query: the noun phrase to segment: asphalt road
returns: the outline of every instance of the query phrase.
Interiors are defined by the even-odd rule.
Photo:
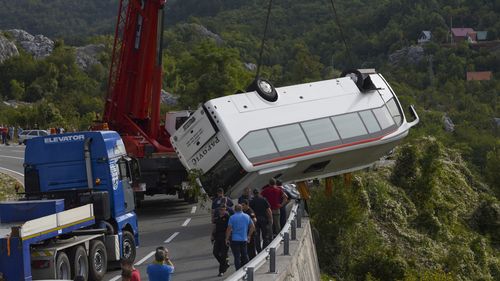
[[[140,238],[140,246],[137,250],[135,263],[140,272],[143,281],[148,281],[146,270],[147,266],[154,260],[153,253],[157,246],[164,246],[168,248],[170,257],[175,265],[175,272],[171,278],[176,281],[223,280],[223,277],[217,277],[218,271],[218,264],[212,254],[212,245],[210,241],[211,226],[209,213],[202,203],[190,205],[171,196],[160,196],[147,197],[141,208],[137,210],[139,220]],[[8,174],[23,182],[23,170],[24,146],[13,145],[9,146],[0,145],[0,172]],[[104,280],[121,280],[119,268],[108,271]],[[225,275],[229,276],[235,270],[233,265]]]
[[[24,153],[25,145],[12,145],[6,146],[0,143],[0,172],[7,174],[12,176],[18,180],[22,183],[24,183],[24,170],[23,166],[24,158]]]

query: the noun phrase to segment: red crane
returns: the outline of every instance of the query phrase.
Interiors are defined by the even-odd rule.
[[[119,132],[122,137],[128,154],[139,161],[141,172],[141,178],[139,182],[146,185],[136,184],[135,189],[137,198],[142,199],[145,194],[151,195],[160,193],[173,194],[179,191],[183,181],[185,181],[187,173],[177,157],[169,141],[170,134],[160,121],[160,105],[162,78],[162,49],[163,9],[167,0],[120,0],[114,42],[108,85],[108,90],[103,118],[100,129],[105,129],[105,123],[109,129]],[[186,118],[187,111],[176,114],[171,114],[172,118]]]

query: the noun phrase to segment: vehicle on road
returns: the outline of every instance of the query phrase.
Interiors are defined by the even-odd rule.
[[[26,145],[27,141],[36,137],[49,135],[49,132],[45,130],[25,130],[18,134],[18,142],[20,145],[22,144]]]
[[[102,280],[109,263],[116,263],[123,259],[134,261],[139,240],[137,217],[135,213],[134,196],[131,184],[134,178],[137,165],[135,161],[127,156],[123,142],[119,135],[112,131],[100,131],[50,135],[33,139],[27,142],[24,165],[25,169],[25,191],[23,200],[0,202],[0,271],[6,280],[72,279],[77,275],[83,276],[85,280]]]
[[[261,188],[271,178],[276,178],[285,183],[328,177],[358,170],[368,167],[395,147],[408,133],[410,128],[418,123],[419,119],[412,106],[410,110],[415,120],[408,123],[400,103],[390,86],[381,74],[371,71],[363,71],[354,70],[340,78],[278,88],[261,87],[249,92],[212,99],[204,103],[172,136],[171,141],[183,165],[190,170],[200,170],[202,175],[200,179],[207,192],[213,194],[218,187],[225,187],[230,195],[238,196],[246,186]]]

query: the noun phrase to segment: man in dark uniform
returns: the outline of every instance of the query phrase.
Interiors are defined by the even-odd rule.
[[[253,191],[254,196],[250,203],[250,207],[254,210],[257,220],[256,229],[255,240],[256,248],[257,252],[261,252],[271,241],[272,233],[271,227],[273,223],[273,218],[271,209],[269,204],[267,200],[259,194],[259,190],[255,189]],[[261,241],[264,243],[261,245]]]
[[[226,210],[226,204],[221,204],[217,209],[216,213],[214,216],[214,225],[211,237],[211,240],[213,244],[213,254],[219,263],[219,272],[218,276],[223,276],[223,275],[229,267],[228,256],[228,251],[229,247],[226,245],[225,240],[226,229],[227,229],[230,215]]]
[[[212,217],[212,222],[214,221],[214,217],[217,213],[218,211],[217,210],[221,204],[227,205],[226,206],[226,210],[231,216],[234,212],[232,208],[233,204],[231,198],[227,197],[224,195],[224,191],[222,188],[218,188],[217,191],[217,196],[212,199],[212,209],[211,213]]]
[[[243,212],[250,216],[254,224],[255,225],[257,221],[256,216],[254,212],[250,207],[249,205],[249,201],[247,199],[243,199],[241,203],[242,208]],[[256,255],[256,251],[255,234],[254,232],[251,236],[250,241],[247,245],[247,249],[248,255],[250,260],[254,258]]]

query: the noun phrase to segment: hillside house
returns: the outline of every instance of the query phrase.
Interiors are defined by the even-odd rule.
[[[476,41],[476,35],[475,31],[471,28],[451,28],[451,30],[452,42],[456,43],[466,41],[466,40],[470,42],[469,39]]]
[[[418,44],[423,44],[431,41],[432,35],[431,31],[422,31],[419,36],[417,40]]]
[[[491,71],[482,71],[480,72],[467,72],[467,81],[487,81],[491,80],[493,76]]]

